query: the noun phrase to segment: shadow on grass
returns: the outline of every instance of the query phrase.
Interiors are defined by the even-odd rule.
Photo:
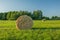
[[[60,31],[60,28],[32,28],[32,30],[43,29],[57,29],[58,30],[59,29]]]

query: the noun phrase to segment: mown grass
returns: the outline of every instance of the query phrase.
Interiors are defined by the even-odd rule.
[[[60,20],[47,20],[43,22],[41,21],[43,20],[34,20],[33,23],[34,23],[32,28],[60,28]],[[0,20],[0,28],[12,28],[10,27],[15,28],[16,26],[16,21],[4,20]]]
[[[49,20],[51,21],[48,20],[43,22],[40,20],[36,20],[35,19],[34,24],[32,28],[33,29],[25,30],[20,30],[16,29],[16,22],[14,21],[4,20],[0,20],[0,40],[60,40],[60,27],[59,23],[60,25],[60,20]]]
[[[60,28],[60,20],[47,20],[43,22],[40,20],[41,21],[37,20],[33,22],[35,23],[34,24],[33,27],[38,28]]]

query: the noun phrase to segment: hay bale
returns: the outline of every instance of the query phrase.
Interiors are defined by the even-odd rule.
[[[16,21],[16,27],[19,29],[31,29],[33,25],[33,21],[32,18],[26,15],[23,15],[19,17]]]
[[[46,21],[46,19],[42,19],[42,22]]]

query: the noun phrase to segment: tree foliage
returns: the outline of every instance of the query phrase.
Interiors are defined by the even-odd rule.
[[[16,20],[19,16],[23,15],[27,15],[31,17],[33,19],[37,19],[35,20],[40,19],[42,19],[42,11],[40,10],[36,10],[38,11],[33,11],[33,14],[32,12],[24,11],[12,11],[1,13],[0,14],[0,19],[2,19],[7,20],[5,19],[10,20]]]
[[[36,19],[42,19],[42,11],[40,10],[35,10],[37,11],[33,11],[33,18]]]
[[[40,10],[34,10],[33,12],[25,11],[12,11],[1,13],[0,14],[0,20],[16,20],[19,16],[24,15],[28,15],[29,16],[34,20],[40,20],[44,19],[49,20],[60,20],[60,17],[56,16],[52,16],[51,18],[44,16],[43,17],[43,12]]]

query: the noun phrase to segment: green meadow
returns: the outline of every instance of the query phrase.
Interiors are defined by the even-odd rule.
[[[60,20],[48,20],[44,21],[40,20],[33,20],[33,25],[32,29],[26,30],[20,30],[16,29],[16,21],[14,20],[15,21],[11,20],[13,21],[7,20],[0,20],[0,40],[60,40]]]
[[[33,27],[31,28],[60,28],[60,20],[48,20],[44,21],[40,20],[34,20],[33,23]],[[8,29],[12,28],[16,28],[16,21],[4,20],[0,20],[0,28],[10,28]]]

